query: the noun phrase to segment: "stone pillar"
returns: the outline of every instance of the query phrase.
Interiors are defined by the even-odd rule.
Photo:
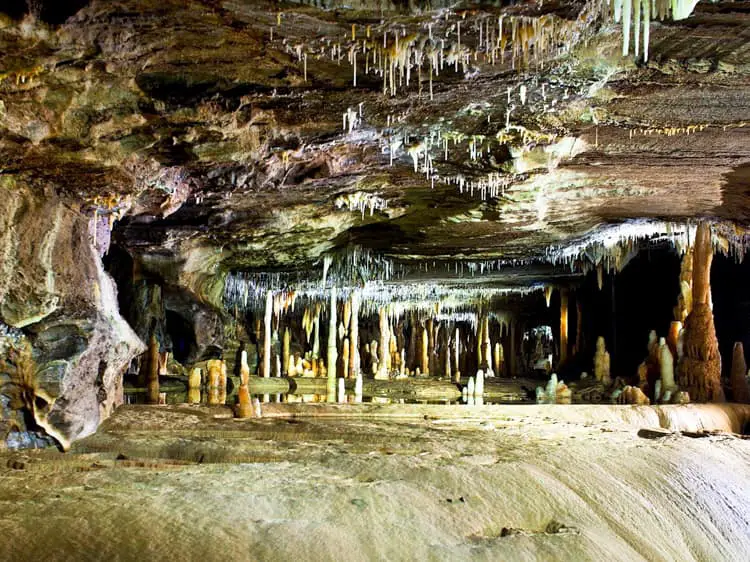
[[[461,349],[460,336],[460,331],[459,327],[456,327],[455,331],[453,359],[454,363],[454,373],[457,378],[460,377],[460,353]]]
[[[565,364],[568,358],[568,296],[569,298],[568,289],[562,288],[560,291],[560,298],[561,302],[560,307],[560,359],[559,364],[561,366]]]
[[[289,364],[290,356],[291,336],[290,331],[288,325],[284,330],[282,348],[282,367],[283,375],[289,376]]]
[[[518,321],[514,318],[510,320],[509,343],[509,351],[510,355],[509,362],[509,377],[518,377],[517,345],[516,338],[516,334],[518,330]]]
[[[148,365],[146,381],[148,403],[153,404],[159,404],[159,343],[155,334],[152,334],[150,339],[147,358]]]
[[[678,371],[680,389],[688,392],[691,401],[697,402],[724,401],[724,396],[721,381],[721,362],[715,330],[713,315],[710,305],[710,272],[713,254],[710,225],[703,220],[697,228],[693,254],[693,270],[692,309],[687,317],[684,330],[684,356],[680,362]]]
[[[379,365],[376,379],[388,379],[390,368],[390,333],[386,307],[381,307],[379,310]]]
[[[337,335],[337,323],[336,298],[337,294],[336,287],[332,286],[330,293],[330,308],[328,334],[327,361],[327,384],[328,402],[336,402],[336,392],[337,386],[336,375],[337,353],[336,337]]]
[[[731,381],[732,398],[733,402],[742,403],[750,403],[750,390],[746,376],[748,371],[745,359],[743,345],[740,341],[734,344],[730,383]]]
[[[271,375],[271,340],[272,336],[271,329],[273,294],[269,289],[266,294],[264,320],[263,343],[263,363],[262,376],[268,379]]]
[[[583,308],[579,293],[576,293],[576,329],[575,346],[576,354],[580,354],[583,350]]]
[[[485,313],[483,322],[482,337],[482,362],[479,367],[487,373],[492,371],[491,350],[491,343],[489,329],[489,314]]]
[[[350,347],[349,358],[350,364],[349,373],[351,377],[356,378],[360,371],[360,360],[358,344],[359,340],[359,296],[357,292],[353,290],[351,297],[351,308],[350,335],[349,339]]]

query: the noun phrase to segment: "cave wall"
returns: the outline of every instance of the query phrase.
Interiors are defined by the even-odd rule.
[[[99,251],[109,241],[99,239],[95,248],[92,232],[92,218],[80,210],[80,205],[60,197],[50,188],[40,189],[5,176],[0,183],[0,321],[5,325],[22,330],[33,346],[37,391],[51,399],[36,412],[36,423],[43,427],[65,448],[72,440],[91,434],[122,400],[122,375],[132,358],[143,351],[144,345],[118,312],[116,285],[103,269]],[[8,380],[1,391],[7,393]]]

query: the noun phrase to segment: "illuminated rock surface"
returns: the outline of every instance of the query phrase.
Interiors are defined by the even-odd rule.
[[[747,2],[629,1],[506,2],[170,0],[10,0],[0,5],[0,450],[53,447],[74,452],[2,452],[0,532],[0,559],[49,558],[53,542],[67,555],[84,545],[109,558],[129,550],[158,557],[219,559],[218,541],[224,558],[329,558],[548,559],[748,559],[747,442],[736,436],[638,438],[636,431],[666,425],[665,416],[691,416],[693,403],[748,399],[741,344],[731,369],[734,342],[750,345],[750,268],[743,262],[750,239],[750,12]],[[275,420],[284,409],[297,412],[373,411],[382,418]],[[705,426],[745,434],[743,413],[730,428],[711,418]],[[638,420],[606,428],[597,415],[621,421],[626,412],[640,412]],[[691,406],[635,409],[619,404],[663,402]],[[548,408],[531,406],[537,386]],[[242,421],[210,419],[236,411]],[[62,533],[69,520],[88,527]]]

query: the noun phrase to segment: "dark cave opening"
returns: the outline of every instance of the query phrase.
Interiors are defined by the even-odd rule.
[[[175,360],[181,363],[186,363],[197,346],[192,324],[177,313],[167,309],[165,312],[166,328],[172,344],[172,351]]]
[[[27,14],[31,14],[43,22],[54,25],[58,25],[63,23],[71,16],[75,14],[81,9],[89,4],[91,0],[6,0],[0,10],[4,12],[12,18],[17,19],[21,18]]]

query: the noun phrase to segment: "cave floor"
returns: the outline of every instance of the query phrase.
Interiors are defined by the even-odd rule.
[[[261,419],[235,420],[229,408],[200,406],[127,406],[119,408],[97,433],[75,444],[68,454],[50,450],[0,453],[0,560],[200,559],[211,560],[744,560],[750,552],[750,441],[732,433],[750,418],[750,406],[613,406],[357,406],[268,404]],[[655,438],[639,437],[639,429],[667,427]],[[725,430],[699,438],[678,431]]]

